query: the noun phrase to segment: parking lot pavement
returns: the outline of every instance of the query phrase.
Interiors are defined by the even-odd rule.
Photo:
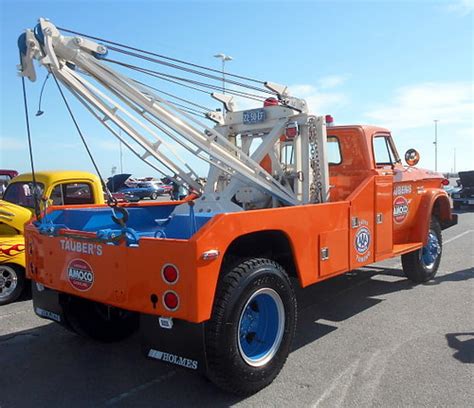
[[[195,406],[282,407],[468,407],[474,400],[474,272],[473,266],[474,213],[460,213],[458,225],[444,232],[444,254],[437,277],[426,285],[413,285],[402,275],[399,259],[394,259],[349,273],[298,292],[299,322],[294,347],[284,368],[273,384],[256,395],[244,399],[224,394],[203,378],[187,371],[145,359],[141,354],[137,336],[117,344],[99,344],[76,336],[49,322],[33,316],[31,301],[27,300],[0,307],[0,407],[83,407],[88,406],[151,407]]]

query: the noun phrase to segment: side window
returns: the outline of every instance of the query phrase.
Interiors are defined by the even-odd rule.
[[[92,190],[90,185],[86,183],[66,183],[55,186],[52,192],[50,197],[53,205],[69,205],[90,204],[94,203]]]
[[[52,201],[52,205],[64,205],[64,200],[62,190],[62,185],[59,185],[55,186],[51,193],[50,200]]]
[[[328,164],[331,165],[338,165],[342,163],[342,158],[340,146],[338,138],[334,136],[328,136],[327,139],[327,150]]]
[[[86,183],[71,183],[63,185],[64,201],[66,205],[91,204],[95,203],[94,202],[93,197],[92,190],[90,185]]]
[[[396,161],[389,138],[385,136],[375,136],[373,139],[373,149],[375,161],[376,165],[381,165],[379,166],[388,165],[392,165]]]

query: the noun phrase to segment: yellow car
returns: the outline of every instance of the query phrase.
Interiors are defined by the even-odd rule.
[[[24,224],[31,218],[34,212],[34,206],[33,193],[34,189],[31,172],[16,177],[8,184],[0,204],[0,305],[13,302],[21,295],[26,285],[25,270],[25,249],[23,233]],[[99,178],[93,174],[81,171],[52,171],[35,173],[37,189],[37,196],[41,198],[42,203],[46,202],[50,205],[65,205],[98,204],[104,203],[104,195]]]

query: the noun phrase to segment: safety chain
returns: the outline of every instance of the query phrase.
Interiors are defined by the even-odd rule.
[[[319,149],[317,137],[316,120],[315,116],[308,119],[309,144],[310,144],[310,164],[312,171],[312,181],[310,187],[310,203],[320,203],[323,201],[322,186],[322,178],[319,155]]]

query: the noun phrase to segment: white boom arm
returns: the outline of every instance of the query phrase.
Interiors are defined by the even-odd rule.
[[[192,168],[181,160],[171,141],[176,142],[197,157],[211,164],[206,190],[207,200],[226,198],[227,205],[218,207],[233,211],[236,206],[231,201],[235,195],[246,208],[253,208],[266,197],[273,198],[272,203],[280,202],[287,205],[311,202],[310,183],[322,187],[321,202],[326,200],[328,192],[327,171],[322,174],[310,174],[308,146],[312,143],[318,147],[319,168],[325,168],[325,125],[321,120],[307,115],[304,101],[288,97],[286,87],[281,99],[288,100],[288,107],[276,106],[265,109],[266,120],[262,123],[245,124],[245,112],[230,112],[223,118],[218,112],[209,112],[208,117],[214,118],[218,125],[214,128],[210,128],[165,100],[148,88],[112,69],[101,59],[108,52],[104,46],[84,38],[63,36],[51,22],[41,19],[34,32],[28,29],[19,42],[21,54],[21,74],[34,81],[36,77],[33,62],[34,58],[47,68],[99,121],[136,154],[155,169],[175,179],[178,183],[185,184],[197,191],[203,191]],[[301,130],[293,143],[296,153],[295,163],[299,181],[291,183],[285,175],[285,166],[281,165],[280,139],[289,123],[295,123]],[[262,137],[262,143],[251,156],[250,151],[251,139]],[[273,168],[265,170],[260,163],[268,154]],[[237,134],[242,138],[242,149],[235,142]],[[226,106],[233,109],[233,101],[226,99]],[[268,84],[268,89],[273,89],[277,84]],[[84,74],[93,79],[97,84],[93,84]],[[122,137],[120,130],[129,138]]]

